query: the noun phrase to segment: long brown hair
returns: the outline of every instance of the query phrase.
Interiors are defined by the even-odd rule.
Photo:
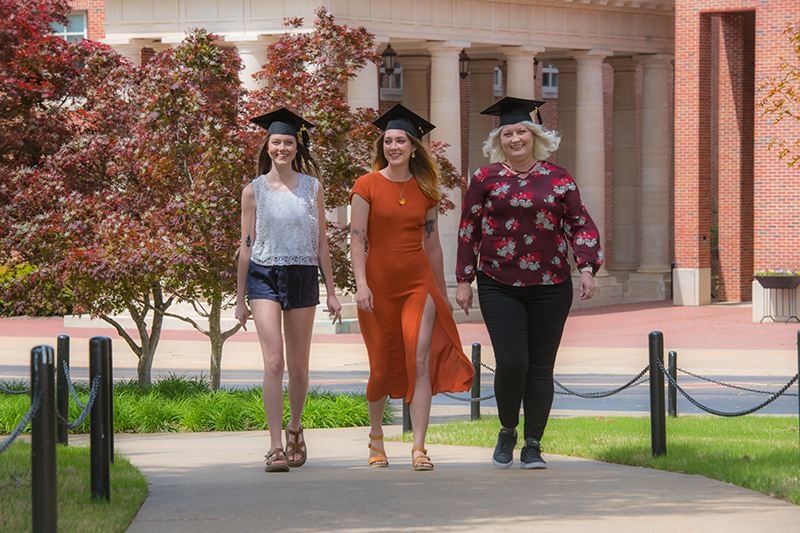
[[[405,133],[407,137],[416,149],[415,156],[409,159],[409,169],[425,196],[437,201],[441,199],[441,193],[439,189],[439,174],[438,165],[432,156],[428,148],[419,140],[406,132]],[[389,163],[385,156],[383,146],[385,135],[384,131],[378,138],[375,143],[372,170],[377,171],[381,170],[387,167]]]
[[[297,146],[297,150],[296,155],[291,164],[293,170],[313,177],[321,181],[321,172],[318,164],[303,143],[299,139],[295,139]],[[271,136],[269,134],[259,150],[257,168],[258,176],[266,174],[272,169],[272,161],[269,156],[268,145]]]

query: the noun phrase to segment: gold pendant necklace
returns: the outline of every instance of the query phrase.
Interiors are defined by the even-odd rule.
[[[410,180],[411,179],[404,181],[404,187],[403,185],[402,191],[398,188],[395,181],[391,180],[390,180],[393,184],[395,188],[400,196],[400,200],[398,202],[401,206],[405,205],[406,202],[403,196],[403,194],[407,184]]]

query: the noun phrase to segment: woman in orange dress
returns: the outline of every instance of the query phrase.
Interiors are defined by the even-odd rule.
[[[452,313],[453,307],[446,295],[442,251],[438,235],[437,216],[440,197],[437,166],[426,146],[419,139],[435,127],[400,104],[372,123],[384,131],[376,142],[372,172],[358,179],[351,194],[351,258],[357,286],[356,300],[360,327],[367,348],[370,364],[370,374],[367,389],[371,427],[369,449],[371,466],[389,466],[382,442],[382,424],[387,398],[404,398],[409,405],[413,432],[412,464],[415,470],[432,470],[433,465],[424,447],[433,393],[467,391],[472,384],[473,368],[463,351]]]

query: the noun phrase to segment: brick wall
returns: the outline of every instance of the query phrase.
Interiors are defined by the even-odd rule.
[[[783,32],[787,22],[800,22],[800,2],[789,0],[676,0],[675,112],[678,118],[675,129],[676,154],[675,251],[678,268],[710,267],[710,232],[712,199],[717,204],[719,228],[719,266],[714,267],[720,278],[720,300],[749,300],[752,271],[767,268],[800,268],[800,172],[777,160],[777,151],[767,149],[774,135],[783,135],[790,139],[800,138],[800,122],[787,120],[775,126],[754,107],[761,97],[757,80],[776,74],[780,58],[793,58],[793,53]]]
[[[75,11],[87,11],[88,33],[89,40],[99,40],[105,38],[105,31],[104,27],[105,17],[105,0],[71,0],[70,4]]]

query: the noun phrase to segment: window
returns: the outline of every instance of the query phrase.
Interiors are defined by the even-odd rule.
[[[391,75],[387,75],[383,67],[380,68],[380,100],[397,101],[402,101],[402,67],[398,62],[395,65],[394,71]]]
[[[503,95],[503,85],[502,70],[498,67],[494,67],[494,80],[493,85],[494,95],[502,97]]]
[[[55,23],[52,26],[56,36],[60,37],[68,42],[75,41],[88,38],[87,27],[88,27],[86,13],[84,12],[74,12],[68,16],[68,18],[70,23],[68,27]]]
[[[542,93],[544,98],[558,98],[558,69],[550,64],[545,63],[542,70]]]

